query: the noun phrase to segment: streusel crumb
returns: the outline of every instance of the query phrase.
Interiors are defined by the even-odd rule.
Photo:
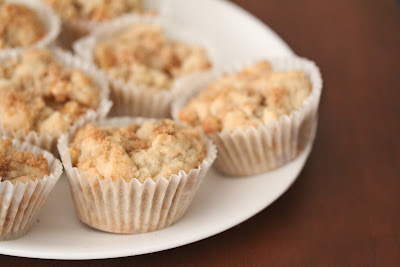
[[[23,47],[26,47],[34,44],[44,37],[46,33],[45,27],[35,12],[29,8],[23,5],[14,3],[0,2],[0,49]]]
[[[7,139],[0,139],[0,181],[8,180],[14,184],[18,181],[24,183],[30,180],[34,180],[38,178],[42,178],[45,176],[51,174],[48,170],[48,162],[41,153],[36,156],[29,152],[25,152],[19,151],[13,148],[11,140]]]
[[[35,131],[40,134],[47,133],[51,135],[65,130],[90,109],[95,109],[99,106],[100,98],[100,90],[93,80],[81,70],[64,66],[54,58],[51,52],[47,50],[30,50],[23,53],[19,60],[9,60],[0,65],[0,121],[4,126],[14,130]]]
[[[100,21],[109,20],[120,16],[127,13],[134,12],[142,12],[144,8],[143,0],[43,0],[46,2],[64,19],[70,20],[79,19],[83,19],[95,21]]]
[[[307,74],[303,71],[273,71],[269,61],[262,61],[257,64],[244,69],[236,74],[226,75],[219,79],[213,82],[196,97],[189,102],[186,107],[181,110],[179,114],[179,118],[193,126],[201,126],[204,131],[208,133],[227,130],[232,132],[237,129],[245,130],[252,126],[256,128],[260,125],[264,125],[270,122],[290,113],[291,111],[299,109],[311,91],[311,84]]]
[[[162,27],[158,25],[142,24],[137,24],[120,33],[113,38],[104,41],[98,44],[95,49],[94,54],[95,61],[97,65],[113,78],[120,79],[126,82],[140,86],[144,86],[161,90],[170,89],[175,79],[198,71],[203,71],[210,68],[211,64],[207,57],[205,50],[198,46],[191,46],[182,42],[168,39],[164,32]]]
[[[133,124],[123,128],[105,127],[100,128],[90,124],[77,132],[74,140],[70,146],[70,152],[73,165],[78,168],[80,172],[85,171],[90,178],[98,174],[100,178],[111,177],[114,181],[120,178],[124,178],[128,182],[135,178],[143,183],[148,177],[155,181],[160,177],[164,177],[168,180],[172,174],[178,174],[181,170],[189,173],[190,170],[198,167],[205,157],[206,153],[205,143],[200,140],[199,132],[197,130],[176,125],[173,121],[166,119],[153,122],[147,121],[143,125]]]

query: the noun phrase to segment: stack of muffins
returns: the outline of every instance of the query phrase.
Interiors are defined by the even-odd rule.
[[[48,195],[61,175],[63,166],[67,174],[77,216],[83,223],[100,230],[115,233],[133,233],[154,231],[167,227],[180,219],[185,213],[212,164],[220,172],[232,177],[244,177],[274,170],[294,160],[314,138],[317,121],[317,113],[322,86],[319,70],[314,63],[302,58],[260,58],[253,61],[219,67],[214,59],[212,46],[192,30],[165,17],[163,12],[168,6],[154,6],[152,1],[140,0],[91,1],[77,0],[33,0],[0,1],[0,240],[14,239],[28,232]],[[75,55],[56,46],[73,49]],[[116,117],[106,118],[109,113]]]

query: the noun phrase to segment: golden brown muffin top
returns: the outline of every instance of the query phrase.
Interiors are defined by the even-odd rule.
[[[46,32],[44,25],[34,11],[24,5],[12,3],[0,3],[0,50],[2,49],[22,47],[27,47],[37,42],[45,36]]]
[[[198,46],[191,46],[182,42],[168,39],[161,26],[149,24],[136,24],[118,34],[112,38],[101,42],[97,45],[94,52],[94,56],[96,64],[113,78],[120,79],[126,82],[157,89],[169,89],[172,85],[175,79],[195,72],[209,69],[211,64],[204,49]]]
[[[298,110],[302,105],[304,100],[311,92],[311,84],[307,74],[303,71],[273,71],[269,61],[262,61],[252,66],[248,67],[237,73],[224,76],[208,85],[202,92],[188,103],[179,113],[179,118],[193,126],[200,125],[206,133],[216,132],[226,130],[232,132],[237,129],[245,130],[253,125],[256,129],[259,125],[264,125],[294,110]]]
[[[143,4],[143,0],[43,0],[47,3],[64,19],[68,20],[81,19],[89,20],[94,21],[103,21],[112,19],[120,16],[127,13],[134,12],[141,12],[144,8]]]
[[[205,143],[201,140],[197,130],[176,125],[172,120],[164,119],[165,120],[148,121],[141,125],[135,123],[128,126],[120,128],[108,127],[98,127],[91,124],[77,131],[74,141],[70,144],[70,152],[73,166],[78,168],[80,172],[85,171],[90,178],[98,174],[101,179],[108,177],[115,181],[120,178],[124,178],[128,182],[136,177],[142,184],[148,177],[157,182],[158,177],[163,177],[169,179],[172,174],[178,174],[181,170],[187,173],[192,169],[197,168],[206,156],[206,148]]]
[[[8,60],[0,65],[0,123],[6,127],[15,130],[21,129],[27,133],[30,131],[35,131],[40,134],[47,133],[51,135],[56,133],[65,131],[78,119],[90,109],[95,109],[99,106],[100,98],[100,90],[93,80],[81,70],[64,66],[54,57],[50,51],[42,49],[40,50],[30,50],[23,53],[19,60]]]
[[[14,184],[18,181],[24,183],[30,180],[34,180],[38,178],[42,178],[45,176],[51,174],[48,170],[48,162],[41,153],[36,156],[29,152],[25,152],[19,151],[13,148],[11,140],[7,139],[0,139],[0,181],[8,180]]]

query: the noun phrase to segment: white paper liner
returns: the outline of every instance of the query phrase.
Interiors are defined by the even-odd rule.
[[[65,48],[69,49],[75,41],[82,37],[110,22],[111,21],[94,21],[83,19],[62,19],[62,33],[59,39],[59,45]],[[151,0],[145,0],[145,10],[155,10],[158,14],[163,16],[167,14],[170,7],[170,0],[163,0],[160,5],[159,1]],[[133,12],[122,15],[115,20],[130,14],[136,14],[136,12]],[[148,15],[151,16],[151,14]]]
[[[31,152],[36,155],[42,153],[44,157],[48,160],[50,175],[39,178],[34,181],[30,180],[26,183],[18,182],[14,184],[7,180],[3,181],[0,181],[0,241],[5,240],[15,239],[24,235],[29,231],[35,220],[42,206],[46,200],[48,195],[60,177],[63,171],[61,162],[48,152],[30,144],[13,139],[13,146],[18,150],[26,152]]]
[[[183,77],[176,79],[171,89],[167,90],[160,90],[143,86],[137,86],[131,83],[127,83],[121,79],[116,79],[103,72],[110,82],[111,86],[111,98],[114,104],[111,115],[116,116],[136,116],[157,118],[170,117],[170,107],[173,99],[179,96],[184,88],[179,86],[187,80],[192,80],[199,76],[204,72],[199,71]],[[212,45],[198,34],[193,32],[182,24],[170,20],[164,17],[150,17],[134,15],[128,15],[120,18],[102,26],[96,30],[90,35],[77,41],[73,46],[75,53],[89,62],[95,64],[93,56],[93,52],[97,44],[103,40],[108,39],[117,33],[135,24],[143,23],[161,25],[166,35],[173,40],[179,40],[192,45],[200,45],[205,49],[208,57],[214,67],[217,63],[217,57],[214,49]]]
[[[0,51],[0,53],[7,53],[11,51],[19,51],[31,48],[40,48],[52,46],[60,33],[61,27],[61,22],[59,18],[49,7],[38,0],[7,0],[6,2],[21,4],[26,6],[31,9],[35,11],[41,21],[44,25],[46,30],[46,35],[36,43],[28,47],[11,48],[7,48]]]
[[[67,133],[73,135],[76,130],[77,129],[83,126],[88,122],[92,122],[106,117],[113,103],[109,99],[109,86],[107,81],[102,74],[100,74],[94,66],[67,52],[65,52],[60,49],[51,49],[52,52],[56,59],[60,61],[63,65],[80,69],[83,71],[95,81],[99,87],[101,100],[97,110],[90,110],[76,121],[74,123],[70,128],[69,126]],[[0,122],[0,135],[4,135],[28,142],[50,151],[57,153],[56,144],[57,144],[57,140],[64,132],[60,132],[53,135],[47,134],[38,135],[35,131],[32,131],[27,134],[22,130],[16,131],[6,127]],[[11,51],[9,52],[0,54],[0,64],[8,60],[18,59],[24,51]]]
[[[216,148],[212,141],[207,140],[207,152],[205,158],[198,168],[191,170],[187,175],[183,170],[167,179],[161,176],[155,183],[151,178],[146,179],[144,183],[140,183],[137,179],[127,182],[122,178],[114,182],[111,178],[101,179],[97,176],[89,178],[85,172],[79,172],[77,168],[72,166],[69,150],[69,136],[61,136],[58,146],[59,152],[68,176],[76,212],[81,221],[94,228],[108,232],[117,233],[134,233],[155,231],[167,227],[181,218],[184,214],[191,202],[206,174],[216,157]],[[121,127],[136,122],[142,124],[147,120],[143,118],[134,118],[122,117],[102,121],[96,124],[100,126],[110,126]]]
[[[315,63],[306,59],[294,57],[296,58],[269,58],[274,70],[304,70],[308,75],[312,85],[312,90],[300,109],[283,116],[279,119],[268,124],[257,128],[251,127],[244,131],[239,129],[231,132],[224,130],[222,132],[206,135],[214,141],[218,149],[218,156],[214,165],[218,171],[234,176],[244,176],[257,174],[278,168],[296,158],[307,145],[308,143],[313,141],[315,135],[317,124],[317,115],[322,87],[322,80],[320,72]],[[176,121],[180,121],[178,114],[181,109],[194,97],[210,83],[226,74],[238,72],[247,66],[253,65],[261,59],[248,62],[235,64],[229,67],[209,72],[200,79],[194,80],[182,85],[190,89],[187,94],[176,100],[172,106],[172,116]]]

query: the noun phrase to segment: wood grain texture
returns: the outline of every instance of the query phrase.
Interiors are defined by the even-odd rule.
[[[320,112],[320,123],[315,146],[308,163],[297,181],[289,191],[271,206],[246,222],[221,234],[187,246],[153,254],[112,260],[79,262],[74,262],[75,266],[146,265],[221,265],[232,266],[255,265],[287,266],[400,266],[400,62],[400,4],[393,0],[307,0],[237,0],[233,1],[243,7],[269,25],[284,38],[297,54],[307,57],[317,62],[322,71],[325,83]],[[70,266],[72,262],[42,261],[0,256],[1,266]]]

